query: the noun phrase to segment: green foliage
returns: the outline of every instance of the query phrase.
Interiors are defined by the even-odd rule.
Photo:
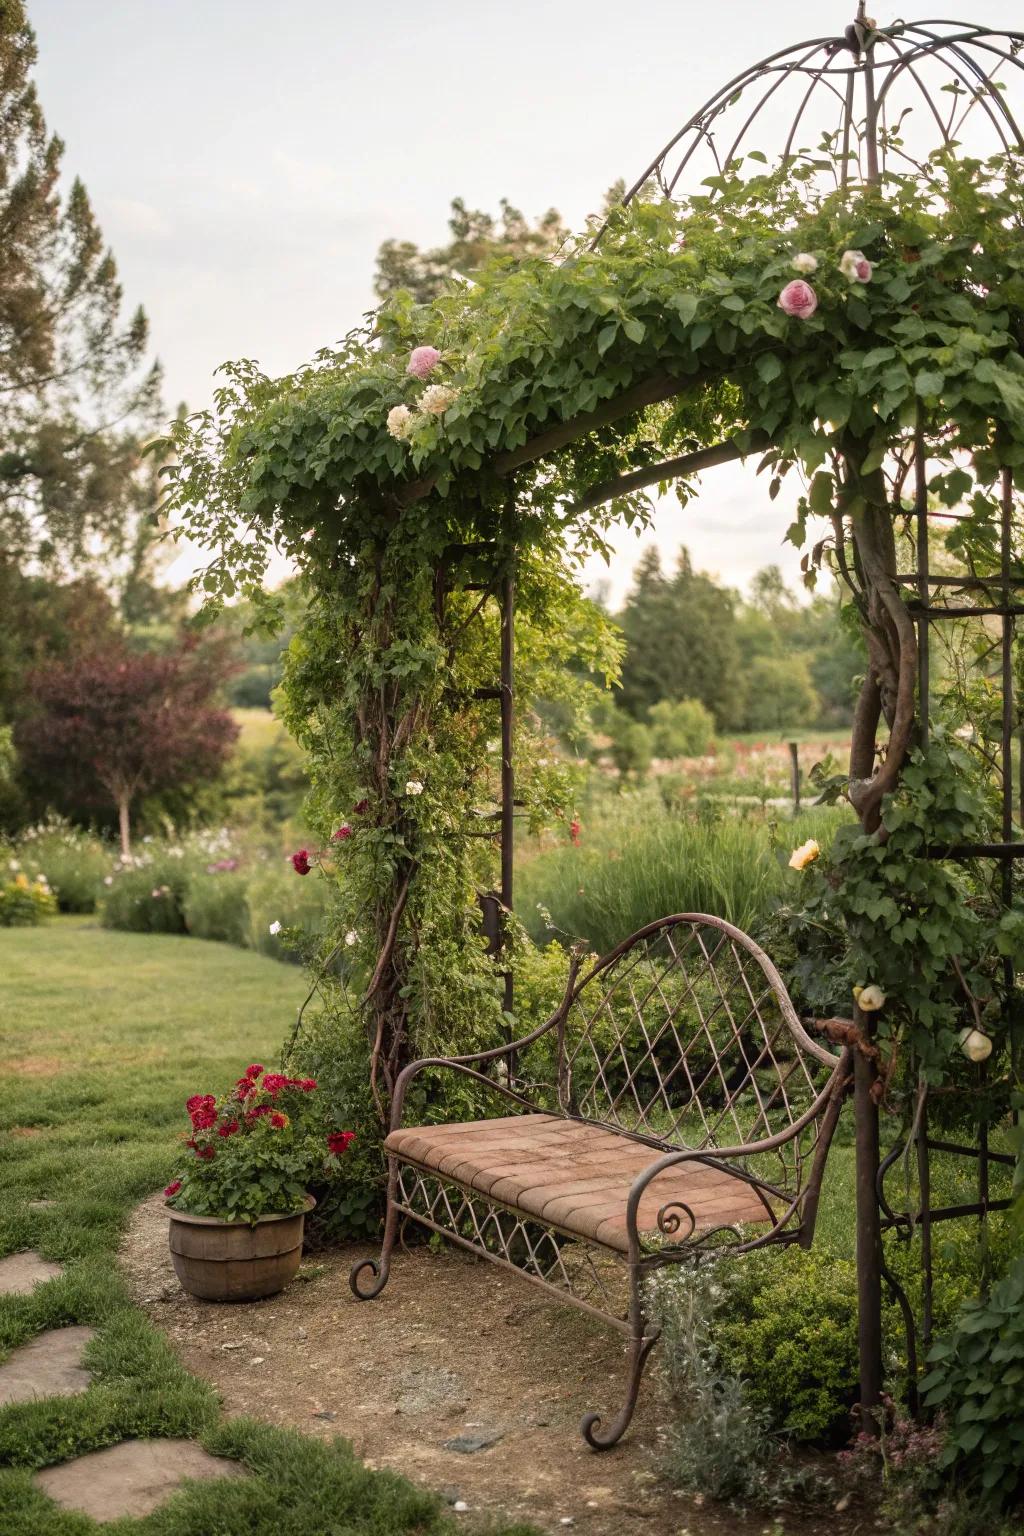
[[[40,877],[30,882],[24,872],[20,871],[0,884],[0,927],[36,926],[57,912],[57,903],[53,894]]]
[[[461,198],[452,201],[449,227],[452,238],[448,246],[422,251],[412,242],[389,239],[379,247],[373,288],[380,299],[400,291],[412,293],[419,302],[428,302],[460,279],[473,279],[486,262],[505,262],[555,251],[568,236],[557,210],[550,208],[534,227],[505,199],[501,199],[501,223],[482,210],[469,210]]]
[[[709,821],[665,811],[647,799],[617,804],[613,814],[582,823],[582,847],[562,846],[542,853],[524,863],[518,878],[517,905],[532,936],[538,941],[549,934],[548,922],[559,932],[587,939],[598,952],[605,952],[642,925],[668,913],[692,911],[718,914],[748,931],[760,929],[777,903],[799,890],[798,879],[779,856],[780,839],[787,857],[790,848],[812,836],[826,846],[847,817],[834,811],[812,811],[776,830],[764,822],[735,820]]]
[[[20,864],[33,879],[42,873],[56,896],[60,910],[64,912],[93,912],[103,890],[105,878],[114,866],[113,850],[99,838],[74,826],[64,819],[52,814],[44,821],[22,829],[10,846],[10,857]]]
[[[921,1384],[926,1403],[947,1415],[948,1439],[939,1463],[962,1486],[966,1483],[985,1503],[998,1508],[1018,1499],[1024,1491],[1024,1427],[1020,1410],[1024,1368],[1024,1259],[1019,1257],[986,1297],[966,1302],[953,1330],[934,1344],[927,1359],[931,1369]]]
[[[247,947],[252,929],[248,901],[249,875],[233,872],[201,873],[197,871],[190,874],[183,894],[182,913],[185,930],[194,937]],[[122,926],[119,922],[108,926]]]
[[[752,1403],[768,1415],[772,1425],[802,1442],[820,1443],[849,1437],[849,1411],[856,1394],[858,1378],[856,1276],[854,1264],[825,1251],[789,1249],[750,1254],[729,1267],[723,1277],[724,1297],[715,1322],[715,1341],[725,1368],[746,1382]]]
[[[809,666],[804,657],[754,656],[746,667],[747,701],[744,711],[744,727],[749,730],[781,731],[791,727],[800,727],[815,719],[819,712],[817,698],[811,682]]]
[[[145,853],[119,862],[110,886],[106,888],[100,907],[101,922],[104,927],[128,932],[178,934],[186,932],[185,904],[190,872],[183,857],[173,857],[169,850],[160,849],[156,854]]]
[[[648,718],[653,737],[654,754],[662,758],[702,756],[714,748],[714,719],[710,712],[699,700],[684,698],[674,701],[663,699],[651,707]]]

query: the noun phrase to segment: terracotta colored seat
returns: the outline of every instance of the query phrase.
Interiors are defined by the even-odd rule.
[[[628,1251],[626,1205],[631,1185],[658,1154],[651,1146],[595,1125],[546,1114],[536,1113],[467,1123],[400,1128],[389,1135],[384,1146],[404,1162],[410,1162],[573,1235],[594,1241],[624,1254]],[[648,1185],[638,1207],[638,1230],[656,1235],[659,1209],[679,1202],[693,1211],[698,1231],[744,1222],[767,1222],[772,1216],[754,1188],[727,1170],[693,1162],[663,1172]]]

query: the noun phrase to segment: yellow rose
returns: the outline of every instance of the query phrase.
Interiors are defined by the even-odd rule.
[[[886,1001],[886,996],[880,987],[875,983],[861,988],[858,996],[857,989],[854,989],[856,999],[860,1008],[864,1012],[878,1011],[883,1007]]]
[[[794,849],[789,860],[789,867],[797,870],[801,870],[814,861],[820,856],[820,847],[816,840],[811,839]]]

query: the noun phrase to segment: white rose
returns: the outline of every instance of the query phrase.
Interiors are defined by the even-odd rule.
[[[411,796],[417,796],[422,794],[424,786],[421,781],[415,780],[408,780],[405,786],[405,794]]]
[[[269,933],[275,937],[282,930],[282,924],[279,920],[275,920],[269,924]]]
[[[885,1004],[886,996],[880,987],[876,984],[871,984],[860,989],[855,989],[855,998],[862,1012],[871,1012],[880,1010]]]
[[[848,281],[866,283],[871,281],[873,270],[872,263],[867,259],[862,251],[856,250],[846,250],[839,263],[839,269],[841,273]]]
[[[349,930],[345,936],[345,942],[346,946],[351,947],[355,945],[358,941],[358,933],[354,930]]]
[[[458,397],[459,391],[451,386],[440,384],[429,385],[424,391],[419,402],[421,410],[434,415],[441,415],[451,406]]]
[[[983,1032],[975,1028],[967,1027],[960,1031],[959,1039],[962,1052],[971,1062],[978,1063],[985,1061],[991,1054],[993,1047],[992,1039]]]
[[[816,257],[809,253],[798,253],[792,257],[791,265],[799,274],[813,274],[818,268],[818,262]]]
[[[413,414],[407,405],[400,404],[390,410],[387,417],[387,429],[391,436],[398,440],[403,440],[408,437],[413,421]]]
[[[789,860],[789,867],[798,870],[802,870],[809,864],[815,861],[820,855],[820,846],[816,840],[812,839],[794,849]]]

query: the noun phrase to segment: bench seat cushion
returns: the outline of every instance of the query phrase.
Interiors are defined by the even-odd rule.
[[[662,1155],[659,1150],[600,1126],[538,1112],[468,1123],[399,1128],[387,1137],[385,1148],[402,1159],[558,1228],[623,1253],[627,1251],[626,1202],[633,1179]],[[676,1201],[686,1204],[694,1214],[698,1231],[725,1224],[767,1221],[766,1208],[751,1186],[724,1169],[693,1162],[664,1171],[647,1188],[639,1206],[639,1231],[656,1234],[659,1209]]]

